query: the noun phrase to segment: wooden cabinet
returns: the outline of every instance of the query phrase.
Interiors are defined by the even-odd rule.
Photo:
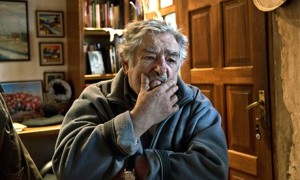
[[[95,75],[91,76],[86,74],[87,65],[86,62],[86,55],[84,51],[84,42],[86,37],[90,36],[98,37],[106,39],[105,38],[109,37],[109,32],[103,34],[103,32],[93,32],[93,30],[85,30],[85,20],[84,22],[85,16],[84,17],[85,9],[85,0],[66,0],[66,25],[67,45],[66,43],[68,57],[67,66],[68,66],[67,79],[70,83],[72,87],[73,91],[73,97],[77,98],[85,87],[86,85],[86,81],[90,82],[90,80],[96,81],[105,78],[109,77],[110,78],[114,76],[112,75],[97,76]],[[124,2],[124,22],[126,25],[129,21],[129,0],[119,0]]]
[[[41,169],[45,164],[51,160],[54,152],[54,149],[56,141],[59,131],[61,125],[50,125],[52,126],[36,127],[28,127],[23,130],[24,131],[18,132],[18,133],[27,150],[34,161],[38,169]]]

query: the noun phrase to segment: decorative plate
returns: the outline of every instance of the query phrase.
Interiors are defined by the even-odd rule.
[[[71,99],[72,93],[71,87],[70,87],[69,83],[64,80],[60,79],[54,79],[49,82],[49,97],[58,102],[65,102]]]

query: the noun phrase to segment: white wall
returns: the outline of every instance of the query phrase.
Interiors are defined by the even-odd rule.
[[[5,62],[0,62],[0,82],[9,81],[34,80],[43,80],[45,71],[62,71],[66,72],[67,70],[66,61],[67,63],[66,38],[66,33],[64,38],[37,38],[36,33],[36,23],[35,10],[44,10],[63,11],[65,14],[66,6],[66,0],[28,0],[28,20],[29,28],[30,50],[30,55],[31,57],[29,61]],[[64,46],[64,61],[65,65],[55,66],[40,66],[39,57],[39,42],[63,42]]]

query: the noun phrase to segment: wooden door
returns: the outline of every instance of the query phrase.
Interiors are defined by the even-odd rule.
[[[252,1],[253,0],[177,0],[176,3],[177,20],[178,26],[183,28],[185,34],[188,35],[190,42],[188,58],[181,71],[181,75],[185,82],[198,86],[206,96],[210,99],[221,115],[223,120],[222,124],[227,137],[229,160],[229,179],[258,179],[267,180],[273,178],[272,171],[272,156],[270,130],[268,126],[270,120],[268,100],[269,95],[268,90],[267,57],[267,39],[266,14],[257,10]],[[266,101],[265,106],[265,121],[255,119],[261,116],[261,111],[260,107],[256,107],[250,110],[246,109],[247,105],[259,100],[259,93],[260,89],[264,92]],[[257,140],[256,135],[260,133],[261,138]]]

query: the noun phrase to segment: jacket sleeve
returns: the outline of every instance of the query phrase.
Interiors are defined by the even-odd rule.
[[[100,92],[98,87],[92,85],[85,89],[79,99],[75,100],[72,106],[66,115],[59,133],[53,157],[53,168],[58,179],[112,179],[122,168],[125,160],[129,155],[133,154],[141,147],[140,143],[136,144],[135,145],[133,128],[128,111],[120,114],[114,117],[106,100]]]
[[[182,106],[177,115],[178,116],[169,120],[164,126],[170,128],[171,125],[174,130],[173,134],[162,128],[160,133],[164,135],[163,147],[159,146],[154,148],[145,149],[144,152],[146,154],[150,167],[150,171],[148,179],[193,179],[208,180],[210,179],[223,180],[227,179],[228,173],[228,156],[226,139],[221,124],[221,119],[219,114],[211,105],[208,99],[201,94],[197,94],[200,95],[192,102]],[[168,141],[169,135],[172,140]],[[157,141],[161,141],[159,138]]]

